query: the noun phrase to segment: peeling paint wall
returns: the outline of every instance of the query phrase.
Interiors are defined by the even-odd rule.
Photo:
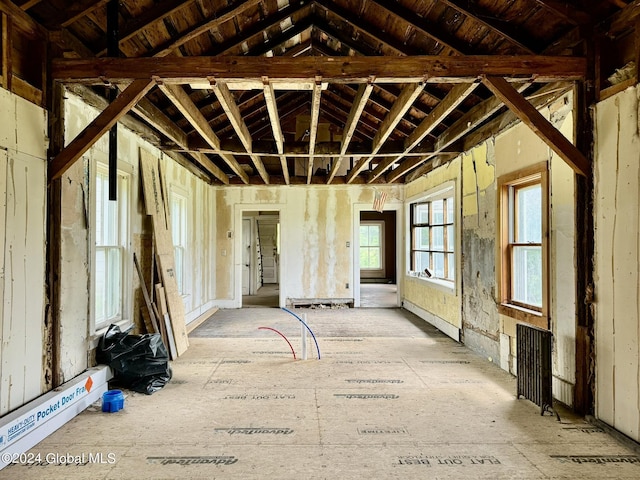
[[[45,284],[46,192],[46,137],[47,115],[44,110],[0,88],[0,110],[2,117],[0,124],[0,374],[0,416],[21,406],[44,392],[44,360],[42,351],[46,351],[44,335]]]
[[[105,135],[77,162],[62,177],[62,235],[61,242],[62,274],[60,280],[60,344],[62,381],[69,380],[89,367],[89,351],[96,346],[100,332],[95,332],[90,320],[91,302],[90,270],[91,254],[89,227],[92,214],[91,207],[90,175],[97,161],[106,162],[108,157],[108,136]],[[154,147],[122,126],[118,124],[118,160],[131,172],[130,225],[129,247],[132,251],[150,243],[151,236],[150,223],[144,211],[139,174],[139,154],[141,147],[160,158],[168,190],[175,186],[185,193],[188,201],[187,243],[185,263],[188,275],[185,281],[184,303],[187,323],[212,308],[215,291],[215,218],[216,202],[214,190]],[[65,106],[65,137],[67,144],[98,115],[97,110],[85,104],[75,95],[67,92]],[[128,323],[139,314],[140,305],[132,299],[141,286],[130,255],[125,270],[130,287],[130,301],[126,307],[125,318]]]
[[[372,205],[376,189],[384,188],[389,194],[387,203],[400,202],[402,198],[402,185],[390,187],[343,186],[263,186],[225,187],[216,189],[216,233],[217,249],[216,256],[217,274],[216,303],[221,306],[235,308],[240,307],[241,263],[240,247],[242,211],[259,211],[276,210],[280,212],[281,234],[280,289],[287,305],[291,300],[332,299],[353,299],[354,229],[354,205],[359,204]]]
[[[462,251],[464,256],[462,260],[462,310],[464,334],[464,343],[487,358],[497,362],[500,357],[499,340],[500,324],[495,300],[496,296],[495,252],[496,246],[496,156],[494,139],[489,139],[462,156],[462,212]]]
[[[595,117],[596,139],[594,179],[595,264],[594,268],[595,300],[596,417],[637,441],[640,441],[640,299],[640,191],[640,144],[638,115],[640,87],[636,86],[598,104]]]

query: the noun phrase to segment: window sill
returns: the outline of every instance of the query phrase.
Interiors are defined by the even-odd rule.
[[[513,318],[521,322],[526,323],[545,329],[549,329],[549,325],[548,318],[540,312],[511,304],[503,303],[498,305],[498,312],[503,315]]]
[[[430,277],[415,275],[410,272],[406,274],[410,278],[415,279],[421,282],[425,282],[427,284],[431,287],[444,291],[447,293],[455,295],[456,291],[456,287],[454,282],[449,281]]]

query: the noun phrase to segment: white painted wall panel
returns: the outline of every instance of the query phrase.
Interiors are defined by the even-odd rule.
[[[640,168],[640,139],[638,135],[638,87],[627,90],[599,104],[596,111],[595,207],[596,245],[595,279],[596,283],[596,416],[636,440],[640,440],[640,366],[638,360],[640,345],[639,329],[640,321],[638,301],[640,260],[639,256],[640,242],[639,200]]]

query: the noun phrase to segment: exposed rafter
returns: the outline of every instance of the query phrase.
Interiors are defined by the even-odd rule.
[[[49,174],[50,180],[56,180],[98,140],[124,115],[154,86],[154,82],[146,80],[136,80],[130,85],[104,110],[68,145],[54,158],[50,165]]]
[[[319,119],[321,101],[322,85],[320,77],[316,77],[312,94],[311,109],[309,133],[309,154],[310,156],[307,168],[307,183],[310,184],[313,173],[314,161],[314,154],[316,143]]]
[[[552,12],[556,15],[569,22],[578,25],[586,25],[592,22],[591,16],[587,13],[574,5],[571,5],[566,2],[555,0],[536,0],[534,1],[546,9]]]
[[[211,147],[218,151],[220,150],[220,140],[210,126],[204,117],[181,86],[160,84],[159,87],[191,124],[194,128]],[[223,159],[236,175],[240,177],[245,184],[249,184],[249,179],[247,174],[240,165],[233,155],[226,153],[219,153],[219,156]]]
[[[391,109],[381,124],[373,142],[372,156],[376,154],[380,149],[402,117],[408,110],[416,99],[421,93],[424,87],[422,82],[417,84],[410,84],[404,87]],[[373,157],[368,157],[359,160],[347,176],[347,183],[351,183],[356,176],[368,165]]]
[[[340,148],[340,155],[333,164],[327,180],[327,184],[331,183],[339,169],[352,139],[359,120],[373,89],[373,85],[369,83],[367,84],[361,84],[352,103],[352,107],[343,130],[343,135]]]
[[[281,165],[286,184],[290,184],[290,179],[286,156],[283,155],[284,151],[284,138],[280,122],[280,118],[278,114],[278,110],[275,93],[273,86],[266,77],[263,79],[264,83],[264,88],[263,92],[266,105],[270,120],[270,124],[272,128],[275,141],[278,153],[280,156]]]
[[[254,154],[252,150],[252,142],[251,135],[243,119],[240,111],[231,92],[228,88],[225,83],[212,80],[211,86],[236,133],[240,139],[249,155],[256,169],[262,178],[265,184],[269,184],[269,176],[260,157]]]
[[[589,176],[592,167],[584,155],[533,106],[506,81],[499,77],[486,77],[481,81],[498,97],[528,126],[555,152],[570,166],[579,174]]]

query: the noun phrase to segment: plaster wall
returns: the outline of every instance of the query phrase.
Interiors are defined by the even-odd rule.
[[[245,186],[241,187],[224,187],[216,189],[216,277],[216,304],[222,307],[238,308],[241,304],[241,229],[242,213],[246,211],[280,211],[281,237],[280,278],[281,306],[289,305],[293,300],[312,300],[321,299],[354,301],[354,256],[357,251],[357,244],[353,234],[355,213],[358,206],[367,205],[370,210],[375,194],[375,187],[365,186]],[[402,186],[377,187],[388,192],[387,204],[401,202]]]
[[[138,318],[140,306],[134,295],[141,286],[134,269],[132,252],[136,251],[140,259],[145,253],[150,257],[149,249],[152,241],[151,225],[144,209],[139,172],[140,149],[144,149],[159,158],[168,192],[175,189],[187,197],[187,233],[185,293],[183,297],[187,323],[213,307],[215,261],[213,251],[215,247],[211,239],[215,238],[215,194],[210,187],[150,144],[122,126],[118,124],[118,155],[119,167],[130,174],[130,217],[129,254],[125,268],[129,299],[121,324],[127,325]],[[91,252],[92,184],[91,179],[97,162],[106,163],[108,158],[108,142],[106,134],[78,161],[62,177],[61,219],[62,229],[61,244],[62,274],[60,280],[60,335],[61,369],[63,381],[69,380],[90,366],[89,351],[96,346],[101,330],[96,330],[91,319]],[[67,144],[90,123],[99,113],[96,109],[85,104],[79,97],[67,92],[65,106],[65,137]]]
[[[47,350],[44,333],[45,301],[46,191],[47,162],[46,157],[46,140],[47,114],[44,110],[9,92],[0,87],[0,234],[0,416],[21,406],[43,393],[46,387],[44,356],[42,352]]]
[[[594,269],[595,295],[595,343],[596,387],[595,400],[597,417],[635,440],[640,442],[640,303],[640,208],[640,147],[638,110],[640,90],[637,85],[598,104],[595,110],[596,136],[594,178],[595,265]]]

